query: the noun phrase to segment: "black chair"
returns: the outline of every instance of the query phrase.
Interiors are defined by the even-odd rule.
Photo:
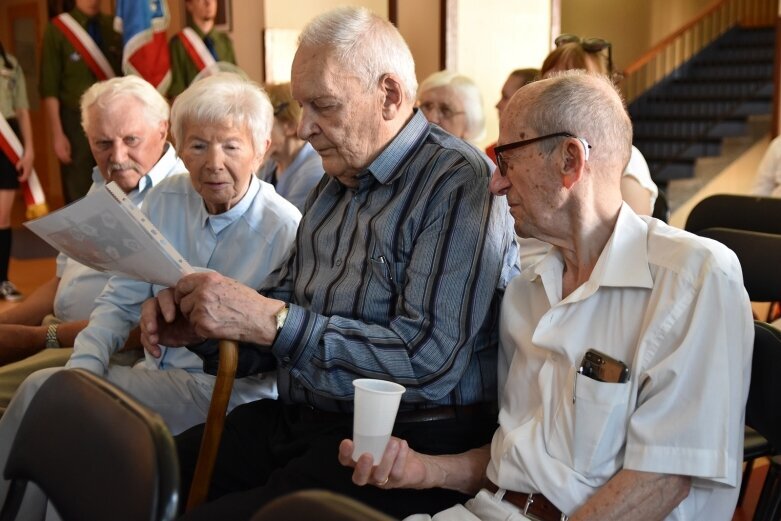
[[[703,229],[716,227],[736,229],[775,234],[781,234],[781,198],[750,196],[726,194],[716,194],[708,197],[699,202],[690,212],[685,225],[685,230],[698,234]]]
[[[668,202],[665,193],[660,189],[657,196],[651,216],[668,224],[670,216],[670,211]]]
[[[745,287],[752,302],[769,302],[781,300],[781,235],[720,227],[699,230],[696,234],[713,239],[725,245],[735,253],[741,265]]]
[[[16,518],[28,482],[36,483],[65,520],[96,521],[174,520],[177,511],[179,480],[178,462],[172,437],[159,415],[150,411],[108,382],[86,371],[74,369],[56,372],[44,383],[29,405],[13,443],[4,474],[11,482],[8,495],[0,513],[0,520],[4,521]]]
[[[781,452],[781,332],[766,323],[756,321],[751,383],[746,408],[746,424],[754,429],[767,439],[774,454]],[[781,517],[781,458],[774,456],[771,460],[771,464],[755,512],[754,521],[778,521]]]
[[[725,228],[707,228],[698,231],[699,235],[719,241],[735,252],[741,265],[745,287],[752,302],[769,302],[781,300],[781,235]],[[745,429],[744,450],[744,459],[746,463],[738,503],[741,504],[757,458],[771,455],[773,448],[767,439],[749,426]]]

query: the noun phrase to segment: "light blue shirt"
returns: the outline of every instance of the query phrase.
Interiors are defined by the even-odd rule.
[[[57,258],[57,265],[56,276],[60,278],[53,305],[54,316],[65,322],[87,320],[95,306],[95,302],[109,279],[109,274],[95,270],[73,260],[61,253]],[[141,178],[137,188],[128,195],[132,202],[141,207],[146,196],[153,187],[169,176],[187,172],[186,168],[182,162],[177,156],[174,147],[166,143],[165,153],[146,175]],[[96,166],[92,173],[93,184],[88,193],[93,192],[104,187],[106,183],[99,170]]]
[[[324,175],[322,160],[308,141],[299,151],[296,156],[275,185],[276,192],[292,203],[302,212],[308,195]],[[264,165],[258,175],[261,179],[272,184],[277,168],[274,160],[268,160]]]
[[[273,187],[252,176],[248,191],[239,203],[223,214],[211,215],[207,212],[201,197],[193,188],[188,174],[169,178],[149,193],[143,209],[151,221],[192,266],[212,269],[251,287],[257,287],[288,255],[294,241],[300,214],[294,206],[275,193]],[[124,345],[130,331],[138,322],[142,303],[160,291],[163,287],[121,276],[113,276],[98,299],[88,327],[76,337],[74,353],[67,367],[82,367],[102,376],[107,371],[110,356]],[[201,373],[203,363],[199,357],[187,349],[171,349],[163,347],[160,358],[156,359],[147,354],[146,367],[163,369],[178,368]]]

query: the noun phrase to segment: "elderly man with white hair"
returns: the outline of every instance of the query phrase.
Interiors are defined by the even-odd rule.
[[[254,175],[268,147],[273,111],[267,96],[261,88],[232,74],[218,74],[195,83],[177,98],[172,109],[172,132],[189,173],[169,178],[149,193],[143,212],[189,263],[245,284],[258,285],[286,258],[292,245],[300,215],[297,209]],[[110,364],[110,356],[123,345],[130,331],[138,322],[142,303],[164,288],[122,276],[113,276],[98,299],[87,327],[77,337],[68,368],[84,368],[105,377],[160,414],[174,433],[205,420],[215,377],[204,372],[202,360],[190,350],[163,347],[157,358],[147,354],[145,361],[134,368]],[[33,374],[23,383],[0,422],[0,462],[4,462],[18,424],[32,397],[40,386],[56,369],[46,369]],[[275,374],[271,371],[238,379],[234,385],[229,408],[248,401],[277,396]]]
[[[342,441],[339,461],[354,468],[353,480],[359,485],[381,483],[383,489],[453,489],[475,497],[433,516],[434,521],[577,521],[604,520],[729,521],[733,515],[741,476],[745,403],[748,390],[754,327],[737,257],[722,245],[636,214],[622,200],[620,179],[631,150],[632,126],[621,99],[607,77],[572,71],[522,87],[513,97],[503,114],[492,191],[507,198],[518,235],[547,241],[554,247],[538,262],[527,268],[507,286],[500,319],[499,425],[490,444],[463,453],[444,456],[420,454],[400,439],[391,440],[380,463],[363,454],[356,466],[351,460],[352,441]],[[432,519],[425,514],[408,520]]]
[[[195,519],[249,519],[257,508],[284,492],[313,487],[361,493],[335,459],[339,441],[352,430],[353,379],[378,378],[402,383],[407,389],[401,400],[397,427],[422,450],[457,451],[486,442],[493,429],[496,382],[496,314],[502,287],[514,272],[516,256],[507,206],[489,192],[490,170],[481,152],[429,123],[415,105],[414,61],[406,44],[394,25],[365,9],[351,7],[330,11],[315,18],[302,32],[292,67],[292,94],[303,110],[298,132],[321,156],[326,174],[308,197],[294,250],[280,272],[266,281],[260,291],[211,274],[192,274],[180,279],[174,291],[163,291],[145,305],[141,322],[143,346],[156,352],[159,344],[192,344],[202,337],[243,340],[247,357],[267,358],[277,363],[280,400],[259,400],[236,408],[227,417],[210,495],[223,497],[186,514]],[[398,514],[451,504],[459,495],[443,491],[390,495],[370,491],[366,500],[379,500],[382,508]],[[200,426],[177,436],[183,491],[187,491],[201,437]],[[176,316],[190,319],[169,322]]]
[[[103,188],[107,182],[116,181],[134,204],[142,206],[151,189],[169,176],[186,172],[186,168],[167,139],[169,112],[168,102],[147,82],[135,76],[125,76],[93,84],[81,98],[81,121],[97,165],[92,172],[93,185],[90,192]],[[85,266],[60,253],[57,258],[56,276],[43,284],[18,305],[0,313],[0,364],[8,364],[0,367],[0,410],[4,410],[18,387],[27,376],[39,369],[63,366],[71,356],[75,337],[86,325],[91,312],[110,275]],[[133,334],[125,345],[129,348],[140,348],[138,334]],[[123,353],[122,358],[133,358]]]

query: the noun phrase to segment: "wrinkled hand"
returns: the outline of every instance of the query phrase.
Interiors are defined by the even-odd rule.
[[[416,452],[409,447],[406,441],[395,437],[391,437],[380,462],[375,466],[371,455],[367,453],[361,455],[356,463],[352,459],[354,445],[352,440],[346,439],[341,441],[338,458],[340,463],[344,466],[354,469],[352,480],[356,485],[363,486],[369,484],[383,489],[402,488],[424,489],[432,486],[427,484],[431,469],[427,456]]]
[[[171,346],[181,346],[200,342],[205,339],[196,334],[190,323],[179,311],[174,299],[174,290],[169,288],[163,290],[156,296],[144,302],[142,306],[139,326],[141,331],[140,337],[141,343],[145,350],[158,359],[161,353],[160,345]]]
[[[191,274],[179,280],[175,288],[175,300],[182,315],[186,317],[198,335],[213,339],[226,339],[248,342],[261,345],[271,345],[276,335],[275,313],[284,306],[284,302],[263,297],[255,289],[215,272]]]
[[[56,133],[53,137],[53,143],[55,154],[60,162],[64,164],[70,164],[72,160],[71,157],[71,145],[64,133]]]

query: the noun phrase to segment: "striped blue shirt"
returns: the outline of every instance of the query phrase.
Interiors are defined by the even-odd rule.
[[[285,264],[266,281],[262,294],[290,302],[290,312],[271,350],[278,361],[279,398],[287,402],[309,404],[321,410],[349,411],[352,407],[353,379],[365,377],[393,380],[407,387],[401,408],[425,405],[466,404],[496,400],[497,321],[500,298],[507,281],[518,272],[512,222],[505,199],[491,196],[488,186],[491,171],[481,152],[430,124],[419,111],[361,175],[357,189],[349,189],[334,179],[324,177],[310,195],[292,253]]]

